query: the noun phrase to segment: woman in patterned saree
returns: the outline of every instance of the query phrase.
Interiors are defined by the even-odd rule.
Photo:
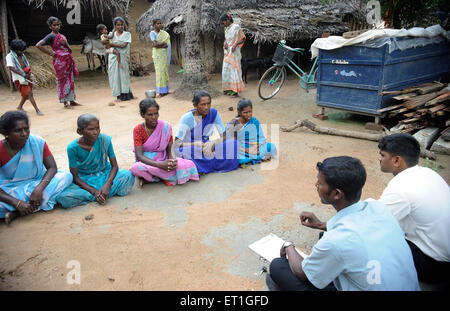
[[[134,145],[134,150],[136,157],[136,163],[129,169],[133,174],[138,177],[140,181],[139,185],[141,188],[144,182],[156,182],[162,180],[169,186],[185,183],[190,180],[199,180],[198,170],[192,161],[176,157],[172,147],[173,143],[172,128],[169,123],[158,119],[159,117],[159,106],[154,99],[148,98],[140,101],[140,115],[144,118],[144,122],[136,126],[133,131]]]
[[[225,28],[224,54],[222,73],[222,89],[225,95],[229,95],[235,97],[244,89],[244,83],[242,79],[241,60],[241,49],[246,39],[246,37],[239,25],[233,22],[233,19],[230,14],[224,14],[220,17],[220,21]]]
[[[52,31],[52,32],[36,44],[36,47],[44,53],[50,55],[53,59],[53,64],[56,76],[56,83],[59,101],[64,104],[65,108],[70,109],[79,104],[75,102],[76,95],[74,89],[74,75],[78,77],[79,73],[72,55],[72,51],[65,36],[60,33],[61,21],[57,18],[52,16],[46,21]],[[50,45],[53,51],[48,51],[43,45]]]

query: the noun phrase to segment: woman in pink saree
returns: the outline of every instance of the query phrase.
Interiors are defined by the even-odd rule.
[[[176,157],[172,146],[173,142],[172,129],[169,123],[159,120],[159,106],[154,99],[148,98],[141,101],[139,105],[141,115],[144,119],[143,123],[136,126],[133,131],[134,145],[134,150],[136,158],[136,163],[129,169],[133,174],[139,178],[139,186],[142,187],[145,182],[157,182],[162,180],[169,186],[185,183],[190,180],[199,180],[199,175],[196,166],[192,161]]]
[[[74,101],[76,97],[74,89],[74,75],[78,77],[79,73],[73,58],[71,49],[65,36],[60,33],[61,21],[57,18],[52,16],[46,21],[52,31],[52,32],[36,44],[36,47],[43,52],[53,57],[53,64],[56,76],[56,83],[59,101],[64,104],[64,108],[72,109],[72,106],[80,105]],[[47,50],[43,46],[46,45],[51,45],[52,51]]]

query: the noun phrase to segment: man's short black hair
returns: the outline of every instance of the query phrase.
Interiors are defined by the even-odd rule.
[[[23,40],[19,39],[13,39],[11,42],[11,50],[15,52],[20,51],[25,51],[27,47],[25,42]]]
[[[365,183],[367,175],[364,167],[359,159],[354,158],[347,156],[339,156],[337,157],[331,157],[326,159],[322,162],[317,163],[317,170],[324,175],[326,182],[330,188],[330,190],[335,189],[339,189],[344,193],[346,198],[350,203],[360,199],[363,187]]]
[[[420,145],[418,141],[411,135],[407,133],[397,133],[385,137],[379,142],[378,147],[381,151],[388,152],[391,156],[398,156],[402,157],[408,166],[411,167],[417,165],[419,161],[420,153]]]

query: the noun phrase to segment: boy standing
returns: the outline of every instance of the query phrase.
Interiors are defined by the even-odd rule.
[[[23,106],[27,98],[31,102],[36,111],[37,115],[41,116],[43,113],[39,109],[33,96],[32,89],[33,84],[31,80],[32,78],[31,70],[27,59],[24,53],[26,49],[26,44],[23,40],[19,39],[14,39],[11,43],[11,52],[6,55],[6,63],[11,72],[12,78],[22,96],[21,100],[17,109],[24,111]]]

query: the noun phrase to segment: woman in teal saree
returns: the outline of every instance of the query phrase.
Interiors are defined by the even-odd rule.
[[[268,142],[265,137],[260,122],[253,115],[252,104],[250,100],[244,98],[239,101],[237,106],[238,116],[229,122],[226,128],[227,134],[227,138],[233,138],[238,141],[239,149],[238,156],[239,164],[253,164],[268,160],[276,156],[277,152],[275,144]]]
[[[101,204],[106,203],[107,199],[115,195],[124,196],[128,194],[133,187],[135,179],[131,172],[123,169],[119,169],[111,141],[111,137],[100,132],[99,121],[96,117],[90,114],[83,114],[78,119],[77,123],[78,127],[77,131],[82,137],[71,142],[67,148],[70,170],[73,176],[74,183],[62,192],[57,198],[57,202],[61,204],[64,208],[69,208],[74,206],[83,205],[96,201]]]

